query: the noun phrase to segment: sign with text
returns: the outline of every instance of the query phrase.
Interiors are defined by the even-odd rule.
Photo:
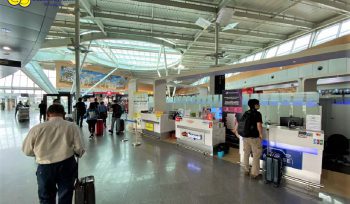
[[[146,123],[145,125],[145,129],[149,131],[152,131],[153,133],[154,129],[154,124],[152,123]]]
[[[222,102],[223,112],[228,112],[233,113],[231,112],[237,113],[241,113],[243,112],[242,103],[242,90],[223,90],[222,95]]]

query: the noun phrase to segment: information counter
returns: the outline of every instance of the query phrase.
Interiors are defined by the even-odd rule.
[[[151,113],[141,113],[141,125],[142,133],[147,135],[156,137],[160,139],[168,136],[170,132],[175,130],[175,121],[171,119],[169,119],[169,114],[164,114],[158,115]]]
[[[213,155],[213,149],[217,144],[225,142],[225,128],[221,122],[215,121],[206,120],[195,118],[187,118],[185,117],[175,122],[176,126],[176,131],[177,143],[203,152],[208,154]]]
[[[283,156],[286,166],[284,175],[289,176],[298,180],[309,182],[320,185],[322,169],[322,161],[324,145],[324,135],[323,131],[311,131],[299,129],[291,129],[287,127],[277,126],[269,126],[269,146],[271,151],[276,152]],[[267,150],[268,139],[267,138],[267,129],[264,127],[264,135],[266,138],[262,141],[263,147],[263,154],[262,158],[265,158]],[[240,141],[240,155],[241,163],[243,160],[243,144],[241,139]],[[263,168],[263,163],[261,160],[261,168]]]

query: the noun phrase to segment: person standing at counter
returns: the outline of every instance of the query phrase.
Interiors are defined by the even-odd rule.
[[[238,130],[244,128],[243,133],[240,130],[239,133],[243,139],[244,160],[243,164],[246,175],[250,174],[252,178],[257,178],[259,175],[260,163],[260,159],[262,152],[262,147],[261,143],[263,136],[262,122],[262,118],[261,113],[257,111],[260,107],[259,100],[255,99],[250,99],[248,102],[249,110],[245,112],[240,121],[240,125],[238,126]],[[252,151],[253,157],[252,167],[250,171],[249,160],[250,154]],[[244,124],[244,127],[240,128],[241,125]]]

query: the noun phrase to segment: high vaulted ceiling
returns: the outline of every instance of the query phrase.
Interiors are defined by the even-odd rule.
[[[200,69],[207,69],[214,65],[214,59],[206,55],[214,54],[215,44],[215,33],[213,25],[206,30],[194,23],[200,17],[210,21],[214,21],[219,10],[223,7],[233,8],[235,12],[230,22],[240,23],[233,29],[219,32],[219,51],[225,51],[224,57],[218,61],[220,65],[230,63],[240,58],[268,47],[311,32],[317,29],[345,19],[350,17],[350,4],[348,0],[270,0],[266,1],[256,0],[197,0],[193,1],[173,0],[80,0],[81,12],[81,40],[87,48],[90,40],[105,39],[129,39],[162,44],[175,49],[183,53],[182,64],[185,68],[181,72],[189,72]],[[64,46],[71,43],[70,39],[74,37],[74,4],[63,6],[58,12],[55,21],[43,46],[44,48]],[[137,78],[156,78],[159,74],[154,70],[131,70],[133,76]],[[179,70],[171,69],[168,74],[177,74]],[[92,48],[98,44],[91,43]]]

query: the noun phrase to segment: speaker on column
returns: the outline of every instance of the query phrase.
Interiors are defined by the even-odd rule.
[[[218,94],[222,94],[222,91],[225,90],[225,75],[216,75],[215,78],[215,92],[213,93]]]

